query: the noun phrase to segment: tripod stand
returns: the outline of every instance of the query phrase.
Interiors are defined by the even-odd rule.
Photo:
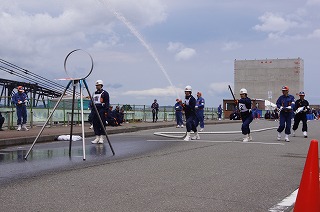
[[[82,85],[83,87],[83,84],[87,91],[90,98],[91,102],[93,102],[92,97],[91,95],[87,84],[85,78],[80,78],[82,79],[71,79],[67,85],[63,93],[54,107],[52,112],[50,114],[34,141],[24,158],[26,160],[28,156],[33,148],[36,142],[42,133],[47,123],[48,123],[52,116],[54,112],[63,98],[63,97],[70,86],[72,83],[73,89],[72,103],[71,122],[70,134],[69,147],[69,157],[71,157],[72,138],[73,130],[73,120],[74,112],[75,92],[77,84],[79,84],[80,94],[81,115],[81,120],[82,120],[81,124],[82,128],[82,134],[83,160],[85,160],[85,142],[84,123],[83,102]],[[98,115],[98,117],[101,125],[104,130],[108,143],[113,154],[114,155],[116,154],[115,153],[112,146],[107,134],[107,132],[102,121],[101,117]],[[93,107],[96,113],[99,114],[99,113],[95,104],[93,104]]]

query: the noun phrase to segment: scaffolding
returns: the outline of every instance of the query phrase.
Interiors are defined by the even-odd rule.
[[[31,104],[36,108],[41,102],[44,107],[47,107],[46,98],[56,98],[60,97],[63,93],[65,86],[59,84],[54,81],[45,78],[26,69],[22,68],[7,61],[3,59],[0,59],[0,71],[5,72],[22,79],[21,81],[17,81],[6,79],[0,78],[0,87],[1,91],[0,96],[0,105],[6,106],[10,106],[11,102],[11,97],[14,95],[16,86],[22,86],[30,99],[32,100]],[[72,95],[72,91],[73,90],[69,89],[66,91],[66,95]]]

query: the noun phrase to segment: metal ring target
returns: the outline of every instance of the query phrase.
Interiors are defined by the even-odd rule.
[[[74,50],[69,53],[68,54],[65,59],[64,62],[64,69],[66,74],[71,78],[73,78],[72,75],[71,77],[69,72],[68,74],[67,67],[67,61],[72,54],[76,52],[81,51],[85,53],[90,57],[91,65],[89,72],[83,77],[75,77],[79,79],[84,79],[88,77],[92,72],[93,68],[94,65],[92,56],[86,51],[81,49],[76,49]]]

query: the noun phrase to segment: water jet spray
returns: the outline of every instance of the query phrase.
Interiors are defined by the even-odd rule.
[[[158,58],[153,50],[150,45],[149,46],[143,38],[143,37],[139,32],[123,15],[118,12],[113,8],[110,7],[110,5],[108,5],[107,1],[103,0],[99,0],[100,3],[105,5],[108,10],[129,29],[132,34],[137,38],[142,45],[143,46],[147,49],[148,53],[150,54],[157,64],[162,72],[165,76],[169,83],[175,91],[177,98],[180,99],[180,97],[173,84],[169,76],[164,67]]]

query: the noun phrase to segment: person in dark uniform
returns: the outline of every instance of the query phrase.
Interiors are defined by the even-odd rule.
[[[2,115],[0,111],[0,131],[3,131],[2,127],[5,120],[5,119]]]
[[[178,99],[176,99],[175,110],[176,119],[177,125],[176,127],[178,128],[182,127],[181,128],[185,126],[183,126],[182,111],[183,109],[182,104],[182,100]]]
[[[218,120],[221,120],[222,116],[222,108],[221,104],[219,104],[218,109]]]
[[[154,101],[151,106],[153,119],[153,122],[157,122],[158,118],[159,104],[157,103],[157,99],[154,99]]]
[[[121,107],[119,114],[119,125],[120,125],[125,122],[125,112],[123,107]]]
[[[251,109],[251,100],[247,95],[247,91],[245,88],[241,88],[243,89],[240,89],[240,97],[241,97],[238,101],[238,106],[240,113],[240,114],[242,121],[242,128],[241,126],[242,133],[245,137],[243,138],[243,142],[245,142],[252,141],[252,137],[250,133],[250,124],[253,120],[253,117]]]
[[[269,110],[266,111],[268,112],[266,112],[264,117],[267,121],[267,119],[271,119],[271,114]]]
[[[97,143],[101,144],[104,142],[103,135],[105,135],[104,129],[106,126],[106,114],[110,104],[109,93],[106,91],[102,89],[103,85],[103,81],[101,80],[97,80],[95,86],[96,84],[96,90],[92,97],[93,101],[91,104],[95,104],[97,108],[98,112],[98,115],[96,112],[93,105],[91,106],[92,110],[92,120],[94,131],[96,137],[91,143],[95,144]],[[102,120],[103,126],[102,127],[98,116],[100,116],[101,120]]]
[[[113,109],[113,106],[110,105],[108,110],[107,112],[106,121],[108,126],[113,126],[113,127],[118,125],[117,122],[115,115],[115,113]]]
[[[120,111],[120,107],[118,106],[116,106],[115,110],[113,112],[116,119],[117,125],[117,126],[121,126],[122,121],[123,123],[123,118],[121,116]]]
[[[285,141],[289,142],[289,136],[291,133],[290,129],[291,127],[292,112],[293,110],[292,106],[295,102],[295,100],[293,96],[289,94],[289,87],[287,86],[283,86],[282,89],[283,96],[282,94],[278,99],[276,103],[277,107],[280,112],[280,117],[279,126],[277,130],[278,133],[277,140],[281,140],[281,134],[284,129],[285,129]]]
[[[185,87],[185,101],[183,105],[183,110],[185,111],[186,121],[186,125],[187,133],[185,138],[184,139],[185,141],[196,140],[200,139],[200,137],[197,131],[196,124],[195,122],[197,118],[196,117],[196,113],[195,108],[196,104],[196,100],[192,95],[192,87],[188,85],[188,86]],[[191,139],[191,129],[195,134]]]
[[[18,127],[17,130],[20,131],[21,129],[24,130],[28,131],[27,126],[26,128],[27,116],[27,112],[26,103],[28,102],[28,98],[24,91],[22,86],[18,86],[17,88],[18,92],[13,95],[12,98],[12,103],[16,106],[17,116],[17,123]]]
[[[197,116],[196,123],[196,127],[197,127],[199,123],[200,126],[200,130],[198,131],[202,132],[204,129],[204,111],[205,101],[203,97],[202,98],[202,94],[201,92],[197,92],[197,97],[195,109],[196,109],[196,118]]]
[[[305,101],[305,93],[303,92],[299,92],[299,97],[300,97],[295,103],[294,111],[295,115],[294,117],[293,132],[293,136],[295,136],[295,132],[297,129],[300,121],[302,121],[302,131],[305,138],[307,138],[307,117],[306,115],[309,110],[310,110],[309,103],[306,99]]]

